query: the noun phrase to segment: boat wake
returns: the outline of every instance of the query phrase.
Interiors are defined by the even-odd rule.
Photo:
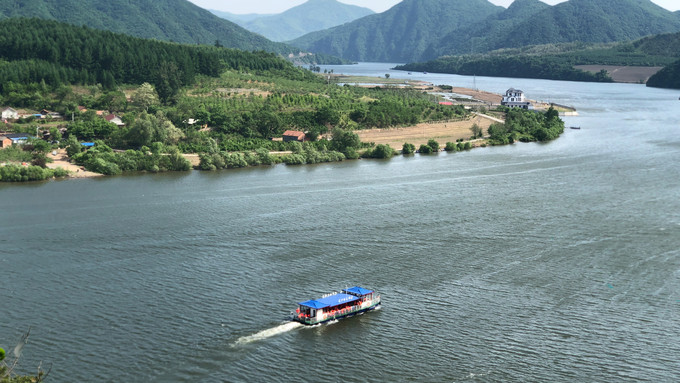
[[[304,325],[298,322],[287,322],[278,326],[261,331],[257,333],[239,338],[232,346],[238,346],[245,345],[250,343],[264,340],[284,333],[288,332]]]

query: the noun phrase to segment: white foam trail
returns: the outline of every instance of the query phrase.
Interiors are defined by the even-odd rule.
[[[248,344],[257,341],[265,340],[274,336],[279,335],[297,328],[302,326],[302,324],[298,322],[293,322],[291,321],[272,328],[267,329],[251,335],[242,337],[237,340],[233,345],[236,346]]]

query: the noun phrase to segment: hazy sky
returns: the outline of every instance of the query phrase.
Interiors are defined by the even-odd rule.
[[[290,8],[303,3],[308,0],[189,0],[197,5],[207,9],[212,9],[241,14],[248,13],[280,13]],[[399,0],[338,0],[344,3],[356,5],[369,8],[377,12],[382,12],[390,8],[401,1]],[[655,3],[672,11],[680,10],[680,0],[651,0]],[[490,0],[494,4],[501,5],[507,7],[513,0]],[[541,0],[546,3],[551,4],[556,4],[567,0]]]

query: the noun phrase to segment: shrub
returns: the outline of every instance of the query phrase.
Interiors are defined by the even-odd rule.
[[[454,152],[458,151],[458,148],[456,143],[451,142],[447,142],[445,147],[445,151],[450,152]]]
[[[402,149],[402,154],[406,155],[413,154],[415,151],[416,150],[415,145],[408,143],[404,143]]]
[[[378,144],[373,150],[365,151],[364,157],[369,158],[377,158],[381,159],[390,158],[394,155],[394,150],[388,145],[382,144]]]
[[[440,147],[439,143],[435,140],[433,139],[429,139],[427,145],[431,148],[433,152],[439,152],[440,148]]]
[[[430,154],[434,151],[432,149],[429,145],[423,144],[419,147],[419,153],[424,154]]]

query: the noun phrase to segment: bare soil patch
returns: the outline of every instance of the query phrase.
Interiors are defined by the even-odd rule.
[[[574,68],[594,73],[599,73],[602,69],[606,70],[615,82],[630,83],[646,83],[648,79],[662,69],[664,67],[651,67],[629,66],[590,65],[579,65]]]
[[[452,122],[420,123],[414,126],[395,128],[362,130],[356,132],[362,142],[372,142],[376,144],[386,144],[397,150],[401,150],[403,144],[407,142],[413,144],[418,147],[422,144],[426,144],[428,140],[433,139],[439,142],[442,148],[448,142],[454,142],[460,139],[468,139],[473,135],[470,129],[475,123],[486,132],[488,127],[494,122],[486,118],[476,116],[464,121]]]

